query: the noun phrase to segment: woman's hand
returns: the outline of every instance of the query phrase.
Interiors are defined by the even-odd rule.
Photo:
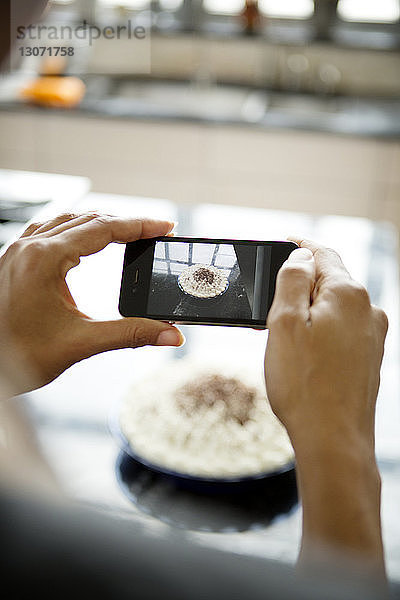
[[[340,258],[334,251],[304,240],[299,242],[302,247],[294,251],[279,272],[275,296],[268,318],[269,336],[266,355],[266,380],[268,395],[274,410],[294,439],[305,434],[320,438],[339,429],[352,435],[373,442],[375,405],[379,385],[381,364],[387,327],[387,318],[383,311],[371,305],[368,294],[363,286],[351,279]]]
[[[380,370],[387,327],[387,318],[383,311],[371,305],[367,291],[352,279],[336,252],[306,240],[295,240],[301,247],[293,252],[278,274],[275,297],[268,318],[269,335],[265,361],[265,372],[268,397],[274,411],[287,429],[295,450],[300,493],[303,504],[303,536],[300,562],[311,555],[321,558],[321,548],[343,552],[346,561],[349,554],[367,560],[373,571],[384,569],[380,524],[380,480],[374,453],[374,435],[375,407],[380,378]]]
[[[76,215],[66,214],[45,223],[32,224],[0,259],[0,362],[5,370],[19,374],[15,390],[19,393],[47,384],[74,363],[98,353],[114,349],[151,345],[178,346],[184,342],[180,331],[169,324],[149,319],[127,318],[111,321],[96,321],[79,311],[65,281],[68,271],[80,263],[80,257],[96,253],[112,242],[128,242],[143,238],[149,238],[169,234],[174,224],[164,221],[123,218],[93,214]]]

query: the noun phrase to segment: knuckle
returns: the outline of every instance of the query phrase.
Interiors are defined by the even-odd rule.
[[[321,259],[325,263],[331,264],[335,264],[338,262],[342,262],[340,256],[336,250],[330,247],[321,246],[315,251],[314,256],[317,260]]]
[[[277,280],[277,286],[281,287],[284,289],[288,288],[292,288],[293,286],[301,288],[313,277],[311,267],[311,265],[305,264],[292,263],[288,263],[283,266],[279,272]]]
[[[46,257],[49,256],[49,240],[45,240],[34,236],[32,237],[21,238],[12,243],[8,249],[6,254],[11,260],[17,270],[15,273],[18,272],[24,276],[34,273],[37,273],[37,269],[41,267]]]
[[[32,238],[24,247],[26,253],[32,256],[36,256],[44,254],[48,245],[48,241],[40,238]]]
[[[25,238],[20,238],[16,240],[8,247],[7,252],[8,255],[17,254],[19,254],[26,245],[27,241]]]
[[[30,235],[44,224],[45,223],[37,221],[32,223],[27,227],[23,233],[24,236],[28,236]]]
[[[277,322],[277,317],[276,310],[274,305],[272,305],[268,313],[267,318],[267,328],[269,329],[274,328]]]
[[[133,329],[131,328],[128,333],[130,337],[130,344],[135,347],[143,346],[149,343],[149,336],[148,332],[146,328],[143,324],[137,323]]]
[[[285,306],[278,309],[272,310],[271,309],[268,321],[269,326],[282,328],[286,330],[290,330],[294,328],[298,321],[298,313],[293,307]]]
[[[303,278],[307,272],[306,266],[298,263],[292,263],[288,262],[281,271],[281,276],[283,279],[288,278],[288,279],[299,278]]]
[[[32,269],[38,265],[42,262],[44,256],[46,256],[49,248],[49,241],[44,239],[34,237],[26,240],[25,244],[21,245],[19,252],[22,260],[27,268]]]
[[[61,214],[57,217],[57,220],[62,221],[66,221],[74,219],[78,217],[79,215],[76,213],[70,212],[66,212]]]
[[[371,306],[369,294],[366,288],[361,284],[356,282],[352,282],[351,287],[350,285],[349,295],[352,300],[362,307],[369,308]]]
[[[370,299],[367,289],[361,284],[352,280],[346,280],[344,281],[336,282],[331,285],[330,289],[345,305],[356,306],[360,309],[371,308]]]
[[[88,211],[78,216],[83,217],[85,217],[89,219],[100,219],[104,216],[102,214],[96,211]]]
[[[341,258],[338,252],[334,249],[330,247],[326,247],[325,249],[325,253],[331,257],[337,260],[341,260]]]
[[[381,309],[377,307],[374,307],[374,311],[375,319],[377,322],[383,334],[384,334],[385,336],[389,326],[389,323],[387,315],[384,310]]]
[[[92,213],[90,216],[100,225],[108,225],[112,222],[112,218],[108,215],[102,214]]]

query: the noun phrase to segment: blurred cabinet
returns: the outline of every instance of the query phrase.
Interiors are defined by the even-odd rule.
[[[68,114],[5,112],[0,114],[0,167],[87,176],[91,179],[93,191],[166,198],[179,203],[212,203],[233,204],[326,214],[352,215],[392,221],[400,230],[400,142],[349,137],[299,131],[269,130],[253,127],[105,118]]]

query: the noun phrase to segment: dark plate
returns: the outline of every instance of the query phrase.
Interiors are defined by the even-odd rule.
[[[116,477],[121,491],[141,512],[174,527],[187,530],[220,533],[230,533],[261,530],[266,528],[277,519],[285,518],[298,509],[298,500],[295,471],[291,469],[277,477],[257,481],[253,487],[242,488],[240,493],[235,484],[222,484],[216,494],[214,486],[210,492],[210,488],[191,489],[178,485],[170,478],[145,467],[123,451],[120,451],[115,464]]]

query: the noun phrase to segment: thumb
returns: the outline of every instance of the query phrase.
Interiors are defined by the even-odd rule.
[[[146,345],[161,346],[181,346],[185,341],[183,334],[176,328],[166,323],[150,319],[134,318],[125,318],[111,321],[94,321],[90,320],[85,322],[85,331],[81,338],[83,337],[86,348],[85,355],[90,356],[102,352],[116,349],[141,347]]]
[[[290,314],[296,313],[303,317],[307,322],[309,315],[311,294],[314,286],[315,278],[315,263],[312,252],[305,248],[298,248],[292,252],[288,259],[282,266],[278,274],[274,299],[270,312],[270,316],[276,313],[280,314],[289,310]]]

